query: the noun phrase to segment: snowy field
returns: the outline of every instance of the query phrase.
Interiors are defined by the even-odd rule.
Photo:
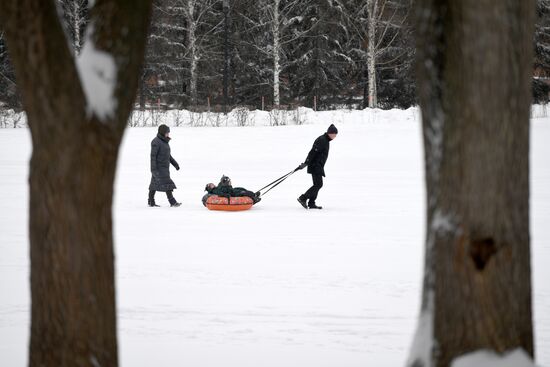
[[[149,178],[149,147],[156,128],[128,128],[120,155],[114,210],[120,355],[121,365],[129,367],[172,366],[211,367],[304,367],[403,366],[411,343],[419,307],[423,257],[425,199],[420,127],[416,109],[401,111],[317,113],[303,126],[268,127],[172,128],[172,154],[182,168],[171,175],[178,186],[174,196],[184,204],[179,208],[170,208],[161,192],[156,195],[161,208],[146,207]],[[28,129],[0,129],[0,367],[22,367],[26,365],[29,321],[27,180],[31,143]],[[550,118],[535,118],[532,123],[531,216],[537,363],[542,366],[550,366],[550,172]],[[295,199],[310,186],[310,176],[301,170],[265,196],[252,210],[240,213],[210,212],[200,204],[206,182],[217,182],[223,173],[231,177],[234,185],[255,190],[296,167],[304,159],[314,139],[333,121],[341,132],[331,147],[326,180],[317,203],[326,207],[321,211],[305,211]]]

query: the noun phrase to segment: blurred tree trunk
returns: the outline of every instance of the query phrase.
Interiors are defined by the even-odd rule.
[[[280,0],[274,0],[272,5],[272,9],[271,32],[273,36],[273,46],[272,50],[273,56],[273,104],[276,108],[280,108],[280,77],[281,67],[280,60],[281,50],[280,27]]]
[[[522,347],[530,356],[534,356],[532,316],[529,217],[529,124],[531,93],[533,28],[535,4],[533,0],[470,0],[456,1],[416,0],[416,13],[418,93],[422,111],[427,192],[427,238],[421,321],[409,364],[413,366],[429,366],[448,367],[455,357],[484,347],[500,352]]]
[[[184,6],[186,9],[184,10],[187,26],[187,45],[189,54],[189,58],[190,90],[189,92],[191,105],[195,108],[197,103],[198,67],[199,58],[196,33],[199,22],[195,19],[195,13],[197,13],[202,9],[196,9],[197,4],[196,0],[188,0]]]
[[[116,65],[113,95],[115,106],[110,114],[98,117],[87,99],[72,55],[62,29],[53,0],[5,0],[0,3],[0,16],[22,94],[33,143],[29,182],[30,186],[30,244],[31,266],[31,328],[29,366],[53,367],[74,366],[118,366],[112,222],[111,212],[113,188],[119,145],[134,101],[143,54],[151,2],[144,0],[98,0],[91,10],[91,24],[94,30],[90,38],[95,48],[110,56]]]
[[[231,64],[230,61],[230,46],[229,42],[230,24],[229,14],[230,10],[229,0],[223,0],[224,27],[223,42],[224,57],[223,80],[223,111],[225,115],[228,111],[229,98],[228,91],[230,78],[229,76]]]
[[[376,33],[376,23],[378,20],[378,0],[367,0],[367,8],[368,26],[367,37],[368,41],[367,52],[368,85],[368,108],[377,108],[377,89],[376,66],[376,51],[377,46]]]
[[[145,86],[146,82],[145,80],[145,76],[142,72],[141,74],[138,83],[138,87],[139,93],[138,91],[139,101],[139,107],[141,111],[145,111],[146,105]]]

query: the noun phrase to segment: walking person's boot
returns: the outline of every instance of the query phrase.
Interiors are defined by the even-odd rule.
[[[307,204],[307,198],[303,195],[301,195],[301,196],[297,198],[297,201],[301,204],[304,209],[308,209]]]
[[[148,206],[151,207],[158,207],[160,206],[155,203],[154,195],[155,197],[155,191],[150,190],[149,192],[148,199]]]
[[[170,202],[170,206],[173,207],[177,207],[181,206],[181,203],[177,202],[175,198],[171,198],[169,202]]]
[[[315,202],[315,201],[310,200],[308,204],[308,208],[311,209],[322,209],[322,207],[321,206],[317,206]]]
[[[177,207],[181,206],[181,203],[177,202],[172,193],[172,191],[167,191],[166,194],[169,201],[171,207]]]

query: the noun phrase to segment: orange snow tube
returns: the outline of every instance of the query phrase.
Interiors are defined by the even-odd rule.
[[[250,209],[254,205],[253,200],[249,197],[230,197],[229,200],[225,197],[221,197],[216,195],[213,195],[207,198],[206,207],[210,210],[233,211],[241,211]]]

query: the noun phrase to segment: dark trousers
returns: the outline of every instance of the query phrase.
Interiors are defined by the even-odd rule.
[[[170,204],[174,204],[176,201],[172,193],[172,191],[166,191],[166,193],[168,200]],[[152,190],[149,190],[149,203],[153,202],[154,204],[154,199],[156,191]]]
[[[313,186],[309,189],[306,192],[303,196],[307,199],[309,199],[309,203],[314,203],[317,198],[319,190],[322,188],[323,184],[323,177],[322,175],[312,174],[313,184]]]

